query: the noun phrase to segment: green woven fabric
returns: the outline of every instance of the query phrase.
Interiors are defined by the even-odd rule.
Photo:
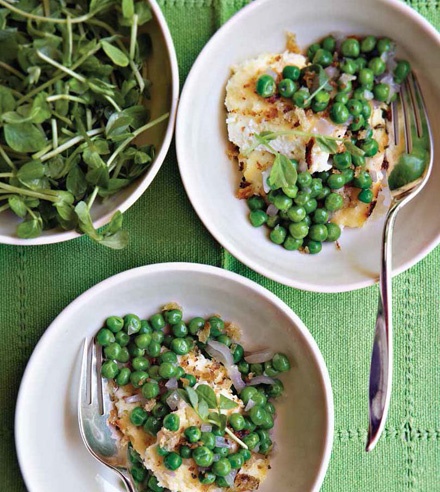
[[[259,276],[241,264],[218,245],[204,228],[184,194],[173,145],[156,180],[141,198],[125,215],[125,225],[131,236],[130,246],[122,252],[110,251],[83,238],[56,245],[33,247],[0,246],[0,275],[2,286],[0,301],[0,324],[2,335],[0,356],[0,491],[5,492],[26,491],[16,460],[13,435],[13,422],[16,397],[21,377],[32,350],[47,327],[59,312],[81,293],[98,282],[121,271],[142,265],[168,261],[188,261],[221,266],[255,280],[275,293],[297,312],[318,342],[328,366],[333,386],[335,403],[335,439],[331,463],[322,490],[339,492],[412,490],[419,491],[440,491],[440,376],[438,350],[440,343],[440,284],[440,247],[416,266],[394,280],[395,306],[395,369],[392,405],[384,437],[371,455],[364,452],[367,420],[367,379],[377,298],[377,287],[336,295],[315,294],[288,288]],[[245,4],[247,0],[161,0],[160,4],[168,21],[176,45],[182,81],[200,50],[217,28]],[[440,29],[440,6],[438,0],[407,0],[409,4]]]

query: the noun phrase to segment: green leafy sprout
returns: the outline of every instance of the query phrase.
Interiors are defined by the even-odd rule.
[[[274,189],[292,186],[296,184],[297,178],[297,173],[296,168],[289,158],[275,150],[271,144],[273,140],[281,136],[294,136],[305,137],[311,139],[313,138],[319,147],[326,153],[333,154],[338,151],[339,142],[343,144],[347,152],[357,156],[364,156],[364,151],[355,145],[350,138],[338,137],[334,137],[311,132],[307,132],[292,129],[284,131],[266,131],[255,135],[255,143],[245,151],[245,155],[248,155],[261,145],[267,148],[275,157],[268,179],[268,184]]]
[[[24,220],[17,226],[17,235],[22,238],[37,238],[43,230],[59,227],[65,230],[76,229],[98,243],[114,249],[124,248],[128,242],[128,234],[122,230],[122,213],[116,212],[107,226],[98,232],[94,227],[90,214],[91,207],[97,198],[104,200],[126,187],[144,173],[154,160],[155,150],[152,145],[136,146],[135,138],[170,117],[168,113],[152,121],[143,101],[150,98],[150,86],[144,61],[151,49],[150,37],[140,28],[152,18],[151,10],[144,0],[94,0],[88,1],[34,0],[0,1],[0,212],[10,210]]]

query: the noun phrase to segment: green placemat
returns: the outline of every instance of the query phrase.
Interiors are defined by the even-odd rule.
[[[394,280],[395,306],[395,372],[392,405],[384,437],[373,454],[364,453],[367,419],[367,378],[377,298],[377,287],[339,295],[314,294],[288,288],[259,276],[241,264],[221,248],[205,230],[189,203],[178,174],[174,145],[155,181],[141,198],[125,215],[125,224],[131,235],[130,247],[121,252],[107,250],[83,238],[55,245],[36,247],[0,246],[0,274],[2,289],[0,300],[0,324],[2,335],[0,353],[0,492],[26,491],[16,460],[13,436],[13,422],[16,397],[23,371],[35,345],[55,316],[81,293],[98,282],[121,271],[142,265],[168,261],[186,261],[222,266],[257,281],[275,293],[297,312],[318,342],[329,369],[335,400],[335,440],[331,462],[322,490],[339,492],[416,490],[421,491],[440,491],[440,380],[438,349],[440,345],[440,312],[439,308],[440,248],[431,253],[427,258]],[[245,4],[247,0],[161,0],[160,4],[169,23],[177,51],[182,81],[201,49],[218,27]],[[440,29],[440,6],[437,0],[407,0],[409,4]]]

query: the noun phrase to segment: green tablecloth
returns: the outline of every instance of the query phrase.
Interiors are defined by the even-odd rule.
[[[47,327],[59,312],[80,294],[98,282],[121,271],[142,265],[170,261],[198,262],[224,267],[255,280],[273,291],[298,313],[318,342],[328,366],[333,386],[335,405],[335,440],[331,462],[322,491],[440,491],[440,365],[438,351],[440,344],[440,312],[439,307],[440,247],[416,266],[394,280],[395,322],[395,368],[393,398],[385,434],[373,454],[364,453],[367,423],[367,379],[377,299],[377,286],[345,294],[329,295],[309,293],[285,287],[255,274],[224,251],[207,232],[193,210],[184,192],[178,171],[173,145],[160,173],[148,190],[125,215],[125,225],[131,236],[130,246],[122,252],[111,251],[82,238],[55,245],[36,247],[0,246],[0,277],[1,281],[0,312],[1,341],[0,350],[0,491],[13,492],[26,490],[21,478],[14,451],[13,424],[15,403],[21,377],[32,350]],[[169,24],[176,47],[183,81],[199,51],[218,27],[247,2],[243,0],[159,0]],[[440,29],[440,6],[437,0],[408,0],[410,4]]]

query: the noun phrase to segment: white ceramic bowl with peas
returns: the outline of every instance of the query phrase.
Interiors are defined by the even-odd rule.
[[[330,2],[314,0],[293,5],[287,0],[260,0],[246,7],[218,31],[199,56],[189,75],[182,93],[177,122],[176,139],[179,164],[185,188],[197,213],[215,238],[236,258],[260,274],[284,284],[305,290],[325,292],[349,291],[375,284],[379,275],[381,240],[386,208],[370,217],[360,229],[344,228],[337,244],[323,242],[320,254],[302,254],[297,251],[291,251],[271,241],[267,227],[252,227],[249,220],[249,209],[245,200],[238,200],[236,196],[242,176],[236,163],[227,155],[230,150],[226,125],[225,90],[233,66],[267,53],[282,53],[286,48],[287,33],[295,33],[297,43],[304,52],[312,44],[333,33],[339,38],[354,35],[363,38],[369,35],[379,38],[391,38],[397,45],[396,59],[407,60],[419,78],[427,105],[435,143],[440,141],[440,117],[432,111],[440,95],[440,69],[436,60],[440,45],[440,36],[426,20],[409,7],[396,0],[374,0],[357,4],[355,8],[349,0]],[[440,207],[440,168],[434,168],[427,187],[399,215],[394,232],[393,275],[402,272],[426,256],[440,241],[440,216],[432,212]],[[379,91],[373,95],[375,99],[388,96]],[[371,198],[367,189],[361,196],[367,201]]]

